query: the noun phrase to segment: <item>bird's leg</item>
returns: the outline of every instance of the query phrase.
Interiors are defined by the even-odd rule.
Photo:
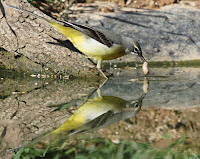
[[[94,93],[95,92],[97,92],[98,96],[98,97],[102,97],[101,90],[102,86],[106,83],[108,79],[105,79],[105,80],[98,88],[93,91],[92,92],[92,93],[89,94],[87,98],[88,100]],[[86,101],[87,101],[87,100],[86,99]]]
[[[101,89],[99,87],[97,90],[98,97],[101,98],[102,98],[102,96]]]
[[[101,68],[101,61],[99,65],[99,61],[98,60],[97,64],[92,60],[90,58],[86,58],[94,65],[98,67],[95,67],[101,72],[106,79],[107,82],[108,78],[103,72]],[[105,83],[105,82],[104,81],[104,83]]]
[[[101,69],[101,64],[102,60],[98,60],[97,63],[97,68],[99,71],[99,73],[100,71],[102,75],[107,79],[109,78],[103,73],[103,71]]]
[[[98,89],[101,89],[103,85],[107,82],[108,78],[106,78],[104,82],[100,85]]]

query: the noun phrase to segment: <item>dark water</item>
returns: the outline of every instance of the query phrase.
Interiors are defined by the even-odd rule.
[[[194,159],[199,158],[200,148],[200,119],[199,115],[200,109],[200,69],[189,67],[172,67],[168,68],[152,68],[149,76],[145,78],[142,73],[141,69],[114,69],[110,70],[115,76],[103,84],[104,81],[81,79],[68,80],[45,78],[30,78],[23,74],[18,75],[8,71],[0,70],[0,132],[1,136],[0,145],[0,156],[3,158],[12,158],[13,154],[16,158],[38,158],[43,157],[48,158],[134,158],[187,158]]]

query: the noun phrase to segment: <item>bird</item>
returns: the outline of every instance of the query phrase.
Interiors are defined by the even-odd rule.
[[[125,100],[121,98],[113,96],[102,96],[101,90],[100,87],[97,91],[97,96],[87,100],[75,110],[71,116],[60,126],[56,129],[42,136],[37,139],[30,142],[19,147],[14,148],[8,150],[9,152],[17,150],[20,148],[25,147],[32,144],[42,140],[43,139],[49,136],[53,141],[54,143],[57,139],[58,140],[63,137],[65,138],[73,135],[78,134],[92,130],[95,130],[103,128],[118,122],[121,120],[126,120],[124,119],[135,117],[140,111],[142,107],[143,100],[145,97],[147,93],[143,93],[140,97],[140,98],[132,100]]]
[[[133,100],[125,100],[121,98],[113,96],[102,96],[101,91],[101,89],[98,89],[97,92],[98,95],[91,99],[89,99],[85,102],[76,110],[74,112],[60,127],[53,131],[51,133],[55,135],[58,134],[58,135],[63,133],[65,134],[72,135],[90,130],[95,129],[99,129],[107,126],[122,120],[133,117],[137,115],[141,109],[143,100],[147,93],[143,93],[139,99]]]
[[[89,98],[73,112],[73,113],[60,127],[51,132],[53,134],[60,134],[65,133],[69,135],[71,135],[83,132],[94,129],[99,129],[115,123],[121,120],[128,119],[126,118],[131,118],[137,115],[141,109],[143,102],[143,100],[148,92],[149,81],[145,76],[143,83],[143,93],[138,99],[126,100],[119,97],[113,96],[103,96],[100,88],[96,89],[97,96],[92,97],[94,98]]]
[[[43,17],[35,14],[29,11],[21,9],[17,7],[6,4],[9,7],[14,9],[28,14],[44,21],[48,23],[58,30],[60,32],[69,39],[69,40],[74,46],[76,48],[84,54],[89,58],[94,58],[97,62],[97,63],[96,67],[105,78],[108,79],[108,78],[104,73],[101,68],[102,62],[104,60],[112,60],[123,56],[128,54],[132,54],[137,55],[146,63],[146,59],[143,57],[142,50],[139,43],[133,39],[128,37],[123,37],[119,34],[117,34],[110,30],[92,28],[92,27],[67,21],[60,20],[58,21],[63,23],[63,25]]]
[[[140,111],[142,107],[142,103],[144,98],[146,95],[146,93],[143,93],[139,99],[133,100],[125,100],[121,98],[113,96],[102,96],[101,91],[99,88],[97,91],[98,96],[96,96],[93,98],[87,100],[73,112],[73,113],[61,126],[54,130],[44,135],[43,135],[32,141],[24,144],[21,146],[7,150],[7,152],[17,151],[21,148],[26,147],[35,143],[40,142],[44,139],[50,139],[50,145],[65,138],[65,139],[69,137],[70,136],[78,134],[92,130],[95,130],[103,128],[118,122],[121,120],[126,120],[124,119],[135,117]]]

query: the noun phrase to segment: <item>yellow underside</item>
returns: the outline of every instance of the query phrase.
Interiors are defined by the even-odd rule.
[[[90,121],[103,114],[109,111],[110,110],[114,112],[120,112],[121,110],[124,106],[126,102],[126,101],[120,98],[111,96],[105,96],[103,97],[95,97],[94,99],[90,99],[76,110],[72,116],[71,116],[67,119],[63,125],[62,125],[57,129],[52,132],[52,134],[55,134],[64,132],[77,129],[81,127]]]
[[[86,55],[90,58],[93,58],[97,60],[110,60],[123,56],[124,54],[123,50],[120,45],[116,45],[110,48],[93,39],[86,35],[72,28],[68,27],[52,22],[50,24],[56,28],[70,40],[77,49]]]

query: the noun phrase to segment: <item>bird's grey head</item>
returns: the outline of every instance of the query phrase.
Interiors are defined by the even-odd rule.
[[[145,62],[146,61],[142,54],[142,51],[140,46],[138,42],[136,41],[128,41],[128,45],[126,51],[127,54],[133,54],[137,55]]]

